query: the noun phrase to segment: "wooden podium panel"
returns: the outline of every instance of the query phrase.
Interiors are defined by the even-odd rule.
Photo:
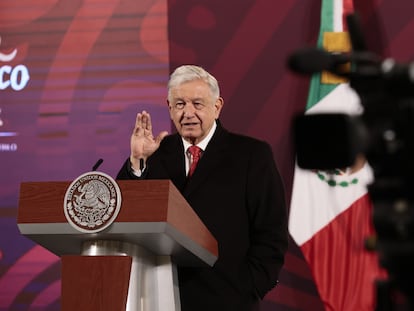
[[[126,307],[132,258],[128,256],[77,256],[67,255],[62,257],[62,290],[61,301],[62,311],[103,311],[126,310]]]

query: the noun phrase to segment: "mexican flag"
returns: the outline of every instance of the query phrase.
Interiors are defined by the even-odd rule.
[[[360,160],[354,167],[335,170],[332,172],[303,170],[297,167],[295,171],[289,221],[289,231],[293,239],[301,249],[313,275],[315,283],[326,310],[344,310],[355,311],[374,310],[376,302],[376,291],[375,282],[382,274],[376,253],[367,251],[364,245],[365,239],[374,234],[372,218],[372,203],[367,192],[367,185],[373,181],[373,171],[365,160]],[[347,82],[337,77],[324,72],[313,76],[311,80],[306,113],[327,113],[338,112],[352,114],[361,114],[363,110],[358,96]],[[350,50],[349,36],[346,31],[345,16],[353,11],[353,0],[322,0],[320,33],[317,46],[329,51],[342,52]]]

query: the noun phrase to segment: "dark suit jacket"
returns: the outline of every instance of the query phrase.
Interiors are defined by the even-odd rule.
[[[264,142],[248,137],[231,133],[222,128],[218,121],[218,127],[202,156],[192,177],[188,181],[185,174],[185,163],[183,146],[181,138],[178,134],[168,135],[162,142],[158,150],[148,159],[144,179],[169,179],[173,182],[217,240],[219,247],[219,258],[213,267],[198,268],[178,267],[179,283],[182,311],[218,310],[253,310],[253,306],[258,304],[258,300],[277,284],[278,275],[284,261],[284,254],[287,248],[287,215],[283,185],[275,164],[270,146]],[[117,179],[134,179],[128,159],[118,174]]]

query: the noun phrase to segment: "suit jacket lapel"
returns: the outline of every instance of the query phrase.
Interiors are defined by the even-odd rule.
[[[172,181],[179,190],[182,192],[187,182],[185,172],[185,167],[184,150],[182,141],[180,135],[176,134],[166,147],[163,159],[164,166],[167,168],[168,175],[173,177]]]

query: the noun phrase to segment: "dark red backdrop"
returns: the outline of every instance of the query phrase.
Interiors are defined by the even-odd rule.
[[[200,64],[209,70],[219,78],[225,103],[222,113],[223,125],[230,129],[264,139],[271,143],[278,163],[285,181],[288,201],[290,198],[294,159],[291,128],[291,119],[294,114],[303,110],[307,95],[308,79],[291,74],[286,68],[286,59],[290,52],[304,46],[315,46],[319,28],[320,0],[301,0],[275,1],[264,0],[226,1],[169,0],[170,63],[171,67],[190,62]],[[413,2],[401,0],[354,0],[355,7],[360,16],[368,47],[373,51],[383,56],[391,56],[402,62],[407,62],[414,57],[414,44],[410,39],[414,33]],[[285,268],[281,276],[281,286],[267,295],[261,310],[322,310],[323,308],[307,267],[300,252],[292,241]]]

